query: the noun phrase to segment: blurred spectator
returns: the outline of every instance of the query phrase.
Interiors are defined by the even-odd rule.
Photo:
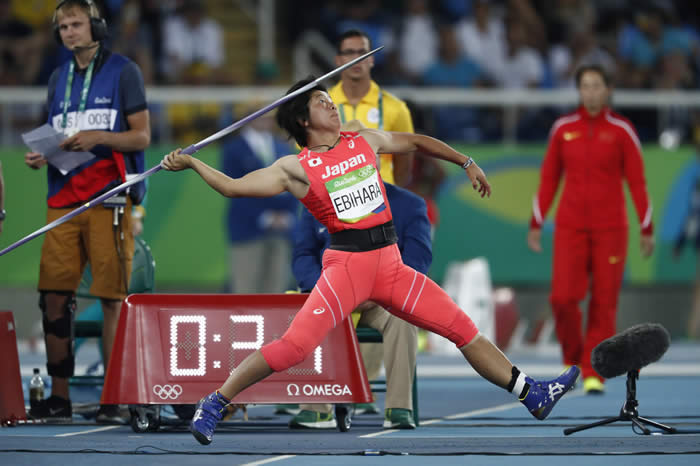
[[[679,257],[685,243],[689,241],[693,244],[697,257],[696,274],[693,292],[692,305],[687,327],[688,335],[691,339],[695,339],[700,338],[700,232],[700,179],[698,179],[691,194],[689,212],[681,232],[674,247],[674,256]],[[700,150],[697,155],[700,157]]]
[[[3,227],[4,222],[6,214],[4,207],[5,203],[4,202],[4,182],[2,170],[2,165],[0,162],[0,234],[2,233]]]
[[[431,226],[431,239],[434,238],[434,234],[440,220],[440,214],[437,202],[437,195],[442,183],[446,177],[445,171],[440,161],[438,161],[431,157],[416,153],[412,167],[413,173],[409,184],[405,187],[423,198],[426,203],[428,219]],[[405,101],[413,118],[416,133],[423,134],[431,134],[433,131],[426,126],[428,120],[426,117],[426,112],[411,101]],[[425,330],[420,329],[419,336]]]
[[[661,90],[692,90],[695,86],[692,69],[684,54],[676,51],[663,56],[657,68],[658,72],[654,74],[652,81],[654,89]],[[653,113],[658,114],[657,120],[657,131],[662,131],[659,135],[660,144],[667,149],[675,148],[691,130],[691,110],[688,106],[668,105],[659,108]]]
[[[218,130],[222,109],[220,103],[209,101],[197,101],[195,102],[176,102],[167,104],[167,118],[170,123],[173,139],[180,143],[187,145],[200,141]],[[209,77],[213,72],[208,66],[202,63],[191,63],[178,74],[176,83],[188,86],[199,86],[206,85]]]
[[[534,6],[538,14],[542,19],[546,28],[546,39],[549,45],[562,44],[569,41],[572,35],[572,30],[586,30],[592,28],[596,22],[596,8],[591,0],[558,0],[554,2],[546,0],[534,0]]]
[[[116,36],[118,39],[113,41],[113,50],[132,59],[141,69],[145,84],[149,85],[154,83],[154,69],[153,56],[151,52],[153,48],[153,34],[148,25],[142,21],[142,9],[140,0],[124,0],[122,5],[120,1],[121,9],[116,26]]]
[[[11,0],[13,15],[19,20],[31,26],[34,30],[39,31],[47,30],[53,18],[57,3],[56,1],[36,0]]]
[[[665,54],[661,57],[657,68],[658,72],[653,75],[652,82],[653,87],[657,89],[669,90],[676,89],[693,89],[695,85],[692,69],[686,55],[681,50],[674,50]]]
[[[526,45],[543,53],[546,49],[547,42],[546,31],[546,25],[535,9],[530,0],[508,0],[507,7],[507,17],[518,22],[524,31],[521,41]]]
[[[641,8],[633,14],[634,24],[624,24],[618,35],[618,52],[619,58],[618,85],[623,88],[646,89],[655,87],[661,89],[679,89],[693,85],[691,59],[698,50],[697,41],[689,31],[680,26],[672,3],[658,2],[649,6]],[[635,124],[643,140],[656,139],[659,125],[658,116],[659,112],[655,109],[635,109],[628,112],[628,116]],[[689,121],[686,108],[666,109],[662,115],[662,126],[676,126],[682,131]]]
[[[442,25],[439,31],[439,55],[436,61],[435,61],[428,66],[423,75],[423,82],[430,86],[459,87],[473,87],[479,84],[479,81],[482,77],[482,72],[480,66],[474,61],[468,57],[461,55],[454,28],[448,25]]]
[[[222,72],[223,58],[223,35],[220,26],[206,15],[205,6],[201,0],[183,0],[175,15],[168,18],[163,26],[164,42],[163,46],[164,52],[163,63],[164,79],[166,83],[190,86],[204,86],[228,81]],[[218,102],[199,101],[168,104],[167,115],[173,136],[179,143],[188,144],[198,141],[214,133],[218,129],[222,108]]]
[[[675,259],[679,258],[686,244],[691,243],[695,250],[697,263],[696,266],[696,274],[693,293],[692,306],[688,322],[688,336],[692,339],[696,339],[700,338],[700,168],[696,165],[700,164],[700,111],[694,115],[695,124],[694,139],[696,147],[696,162],[695,171],[697,175],[692,189],[689,194],[689,202],[687,215],[683,227],[679,233],[673,248],[673,255]]]
[[[401,19],[397,34],[397,49],[399,69],[409,82],[417,82],[428,66],[436,60],[438,48],[438,34],[429,7],[427,0],[407,0],[405,9],[405,13]]]
[[[184,0],[177,13],[166,20],[163,30],[163,40],[164,54],[162,66],[166,82],[178,82],[178,75],[189,66],[200,64],[206,66],[209,72],[201,79],[206,85],[222,81],[221,69],[224,63],[223,34],[220,25],[206,15],[206,9],[203,0]]]
[[[428,219],[431,225],[431,238],[434,238],[434,233],[440,221],[440,214],[436,198],[439,188],[446,177],[445,172],[440,162],[431,157],[425,156],[415,157],[413,168],[413,176],[407,189],[421,196],[426,201]]]
[[[584,65],[596,64],[602,66],[610,77],[615,77],[615,60],[610,54],[598,45],[595,33],[591,27],[582,25],[569,28],[566,43],[552,46],[549,52],[549,58],[554,87],[575,87],[575,73],[578,68]]]
[[[506,40],[503,19],[494,14],[491,7],[491,3],[487,0],[475,0],[474,5],[474,15],[459,21],[455,26],[458,44],[461,48],[461,53],[466,55],[479,64],[491,80],[495,80],[503,71],[506,49]]]
[[[29,85],[34,83],[39,71],[41,56],[41,38],[30,25],[16,18],[12,12],[11,0],[0,0],[0,85]]]
[[[656,7],[641,10],[635,13],[635,23],[626,25],[620,32],[619,36],[618,53],[625,68],[621,76],[621,86],[632,88],[645,88],[651,85],[655,72],[655,68],[665,55],[677,53],[689,60],[698,47],[696,41],[688,31],[670,24],[675,15],[672,10]]]
[[[460,53],[454,29],[451,25],[442,25],[439,32],[440,40],[440,52],[438,60],[429,66],[423,76],[423,83],[430,86],[468,88],[478,86],[482,77],[482,71],[476,63]],[[481,135],[478,114],[475,109],[464,106],[445,105],[435,107],[434,113],[437,138],[447,140],[464,140],[473,141],[481,139]]]
[[[290,193],[285,193],[269,198],[230,198],[227,218],[228,236],[230,244],[231,291],[237,293],[280,293],[285,291],[291,283],[291,236],[296,226],[296,214],[299,204]],[[222,171],[230,177],[239,178],[253,171],[269,166],[278,159],[293,152],[283,139],[273,132],[275,125],[272,115],[268,113],[254,120],[243,129],[238,137],[232,139],[222,148]],[[258,109],[250,105],[246,114]]]
[[[341,16],[337,23],[335,41],[347,31],[352,30],[362,30],[367,36],[374,47],[384,46],[386,48],[381,52],[374,55],[375,68],[373,74],[383,80],[383,75],[394,71],[385,69],[386,58],[394,47],[394,39],[390,17],[381,8],[381,2],[377,0],[356,0],[351,2],[342,2]]]
[[[519,89],[528,88],[535,88],[539,86],[542,81],[544,72],[544,65],[542,59],[536,50],[527,45],[527,37],[528,31],[521,21],[514,18],[510,18],[507,23],[506,28],[507,50],[502,73],[498,77],[498,81],[502,87]]]
[[[446,19],[451,18],[458,20],[468,16],[473,10],[472,0],[439,0],[439,5],[441,17]]]

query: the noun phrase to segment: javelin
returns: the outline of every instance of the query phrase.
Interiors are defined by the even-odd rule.
[[[180,153],[191,155],[213,142],[227,135],[251,121],[299,95],[311,89],[324,80],[354,65],[381,50],[383,45],[363,55],[362,55],[318,78],[299,89],[254,112],[242,119],[223,129],[201,141],[186,148]],[[79,207],[0,251],[1,256],[52,229],[62,224],[90,208],[98,205],[107,199],[121,192],[130,186],[144,180],[148,177],[162,169],[162,165],[158,164],[145,172],[118,186]]]

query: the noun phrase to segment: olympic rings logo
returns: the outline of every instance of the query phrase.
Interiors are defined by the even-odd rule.
[[[164,385],[154,385],[152,389],[153,393],[157,396],[163,400],[170,399],[175,400],[181,395],[183,391],[182,387],[178,384],[172,385],[166,384]]]

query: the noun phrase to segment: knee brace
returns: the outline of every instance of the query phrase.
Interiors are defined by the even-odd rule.
[[[74,317],[77,304],[74,292],[51,292],[68,297],[67,298],[62,310],[62,316],[54,320],[48,320],[47,313],[46,296],[47,292],[40,292],[39,305],[42,312],[42,323],[45,336],[52,335],[58,338],[69,338],[68,347],[68,354],[66,358],[58,363],[47,363],[47,371],[50,376],[54,376],[66,378],[71,377],[74,372],[75,361],[73,347],[74,343],[73,341]]]

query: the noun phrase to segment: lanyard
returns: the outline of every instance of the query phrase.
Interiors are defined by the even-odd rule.
[[[78,112],[76,116],[76,128],[79,129],[79,118],[84,113],[87,101],[88,94],[91,83],[95,61],[100,51],[98,50],[90,61],[85,77],[83,86],[80,97]],[[64,96],[64,104],[61,129],[65,130],[67,125],[67,114],[70,103],[75,66],[75,60],[71,60],[69,66],[68,74]]]
[[[383,130],[383,92],[379,88],[378,95],[378,109],[379,113],[378,124],[377,129]],[[342,124],[346,123],[345,110],[345,104],[340,104],[340,115]],[[356,106],[353,106],[353,115],[356,110]]]

